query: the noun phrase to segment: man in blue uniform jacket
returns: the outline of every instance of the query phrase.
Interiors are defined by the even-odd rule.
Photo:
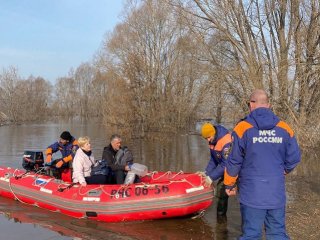
[[[297,165],[300,162],[301,156],[299,147],[293,131],[288,124],[281,120],[271,111],[268,96],[264,90],[256,89],[251,95],[248,105],[251,113],[236,125],[232,134],[232,150],[226,163],[226,167],[224,177],[224,182],[226,186],[226,193],[230,196],[236,194],[235,184],[238,180],[240,208],[242,219],[242,233],[241,240],[248,239],[261,239],[263,226],[264,224],[266,235],[266,239],[280,240],[289,239],[285,226],[285,209],[286,205],[285,186],[285,175],[291,172]]]
[[[228,205],[228,196],[225,191],[223,183],[224,172],[226,160],[230,151],[231,139],[231,135],[227,129],[220,125],[214,125],[211,123],[206,123],[202,125],[201,131],[202,137],[208,141],[210,152],[210,159],[205,171],[205,174],[213,181],[219,180],[218,181],[215,192],[218,199],[217,206],[217,216],[225,216],[227,211]]]
[[[68,166],[70,161],[72,161],[76,151],[79,148],[77,140],[67,131],[65,131],[61,133],[59,141],[57,141],[50,145],[46,150],[46,163],[50,164],[51,162],[52,164],[52,155],[60,150],[62,157],[63,158],[55,160],[54,165],[56,168],[60,168],[63,166]]]

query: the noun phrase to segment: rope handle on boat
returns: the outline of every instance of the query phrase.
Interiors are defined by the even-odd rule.
[[[14,197],[14,199],[19,201],[20,202],[24,204],[31,205],[33,204],[28,204],[30,203],[25,202],[18,198],[18,197],[14,192],[11,185],[11,179],[9,176],[8,181],[9,179],[8,185],[11,192]],[[15,171],[14,170],[13,175],[16,174],[14,173],[19,169],[15,169]],[[16,178],[14,179],[19,179],[15,177],[19,177],[19,176],[13,176]],[[23,177],[21,176],[20,176],[21,179]]]
[[[16,176],[13,177],[17,180],[28,174],[30,171],[26,171],[26,172],[20,175]]]
[[[151,179],[154,180],[158,180],[167,175],[168,175],[168,179],[173,179],[177,176],[184,173],[181,169],[179,172],[178,172],[174,175],[173,176],[171,171],[168,171],[159,176],[160,177],[155,178],[154,175],[158,173],[158,171],[154,171],[148,174],[150,177],[151,175]]]
[[[69,186],[63,187],[58,188],[58,192],[63,192],[65,190],[69,189],[75,185],[79,184],[77,183],[70,183],[72,184],[67,185]]]
[[[44,170],[45,172],[47,169],[47,167],[40,167],[37,171],[33,172],[35,171],[28,170],[24,173],[20,175],[15,175],[13,174],[15,179],[17,180],[29,174],[30,173],[34,173],[35,175],[40,174],[42,174]],[[16,171],[19,169],[14,170]]]

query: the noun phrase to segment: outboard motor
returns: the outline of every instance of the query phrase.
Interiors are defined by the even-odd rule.
[[[41,168],[42,168],[44,164],[44,159],[43,152],[35,151],[25,151],[23,156],[22,165],[23,168],[28,171],[38,171],[40,167]]]

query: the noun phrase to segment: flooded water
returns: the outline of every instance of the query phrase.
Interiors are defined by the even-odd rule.
[[[240,233],[240,220],[239,205],[236,198],[231,198],[229,202],[228,219],[217,219],[215,202],[201,218],[183,218],[163,220],[117,223],[105,223],[82,219],[76,219],[31,206],[25,205],[16,201],[0,197],[0,223],[1,239],[49,240],[64,239],[123,239],[156,240],[194,239],[201,240],[211,239],[220,240],[235,239]],[[62,131],[68,130],[76,137],[88,135],[92,140],[93,153],[96,158],[101,158],[103,147],[108,144],[108,139],[112,133],[107,131],[101,124],[95,121],[84,122],[74,121],[62,121],[58,123],[30,124],[15,126],[0,126],[1,139],[0,158],[0,165],[9,166],[15,168],[21,168],[22,155],[25,150],[45,150],[47,146],[57,139]],[[123,137],[124,142],[134,153],[135,161],[147,165],[150,170],[195,172],[196,171],[203,171],[209,158],[207,143],[197,135],[191,134],[178,134],[150,141],[127,139]],[[319,163],[306,161],[293,174],[311,176],[310,184],[315,185],[319,180]],[[289,197],[289,201],[295,201],[297,193],[293,192]]]

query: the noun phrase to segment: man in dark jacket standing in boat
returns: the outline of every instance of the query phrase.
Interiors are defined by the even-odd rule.
[[[266,239],[281,240],[289,239],[286,232],[285,223],[285,209],[286,205],[285,186],[285,175],[291,172],[297,165],[300,161],[300,150],[293,131],[288,124],[281,120],[271,111],[268,96],[264,90],[259,89],[252,92],[248,105],[250,109],[250,114],[237,124],[232,134],[232,150],[228,159],[224,176],[224,182],[226,186],[226,193],[230,196],[236,194],[235,184],[236,180],[239,188],[240,209],[242,218],[242,233],[241,240],[262,238],[263,224],[266,234]]]
[[[224,169],[227,158],[230,151],[231,141],[231,135],[227,129],[220,125],[214,125],[211,123],[205,123],[201,129],[201,133],[202,137],[208,141],[210,152],[210,159],[205,171],[205,174],[213,181],[219,180],[217,184],[215,193],[218,199],[217,206],[217,216],[226,216],[228,205],[228,196],[225,191],[223,183]]]
[[[111,175],[110,173],[108,182],[112,184],[123,184],[124,182],[126,172],[130,170],[130,168],[128,164],[124,165],[117,161],[117,156],[116,158],[117,153],[121,150],[121,146],[122,140],[120,136],[116,134],[112,135],[110,140],[110,144],[104,148],[102,156],[102,159],[106,161],[107,162],[107,166],[111,169]]]

